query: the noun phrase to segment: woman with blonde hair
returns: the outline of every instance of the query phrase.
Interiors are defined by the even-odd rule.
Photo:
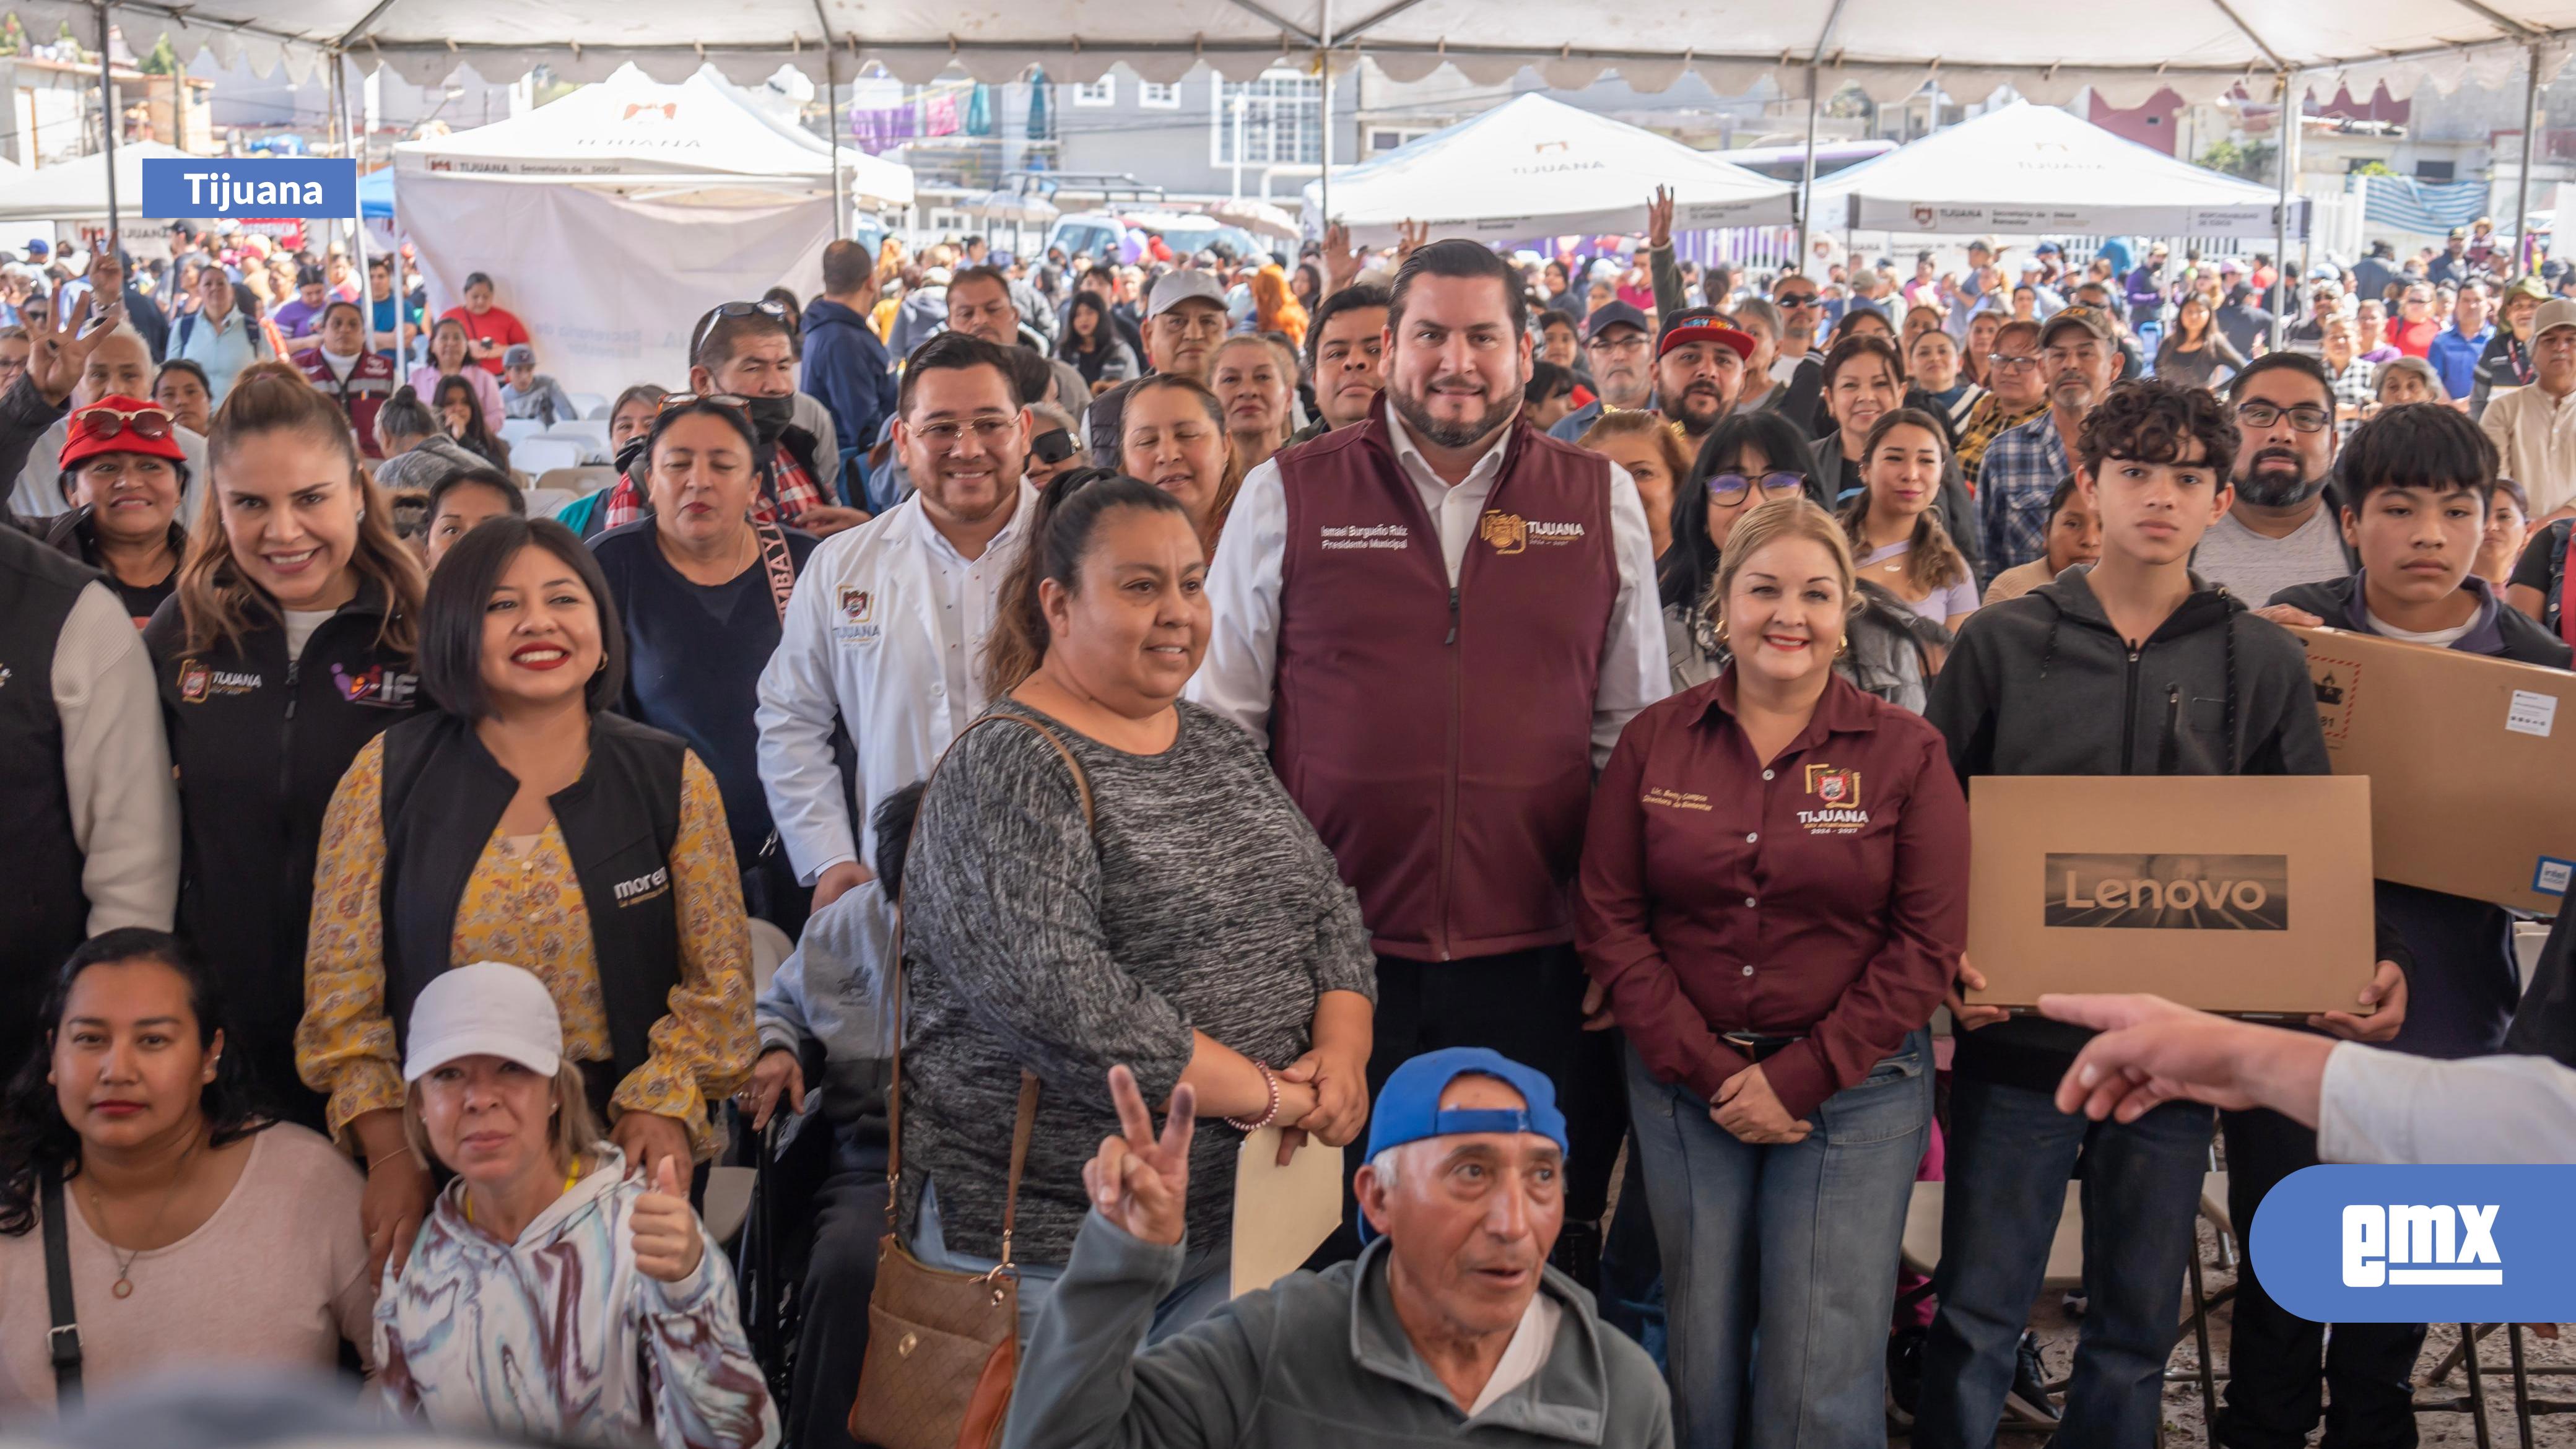
[[[1140,380],[1128,390],[1121,420],[1120,462],[1123,472],[1171,493],[1182,505],[1210,558],[1247,470],[1234,452],[1226,427],[1226,412],[1215,393],[1195,379],[1176,373],[1158,373]]]
[[[1271,458],[1285,442],[1293,425],[1292,406],[1298,374],[1294,358],[1269,339],[1256,333],[1229,337],[1214,351],[1209,368],[1209,385],[1222,410],[1235,471],[1245,475]]]
[[[340,776],[365,743],[415,710],[418,678],[413,663],[424,583],[417,553],[395,534],[390,501],[366,476],[345,413],[290,365],[268,361],[244,368],[211,420],[207,498],[170,597],[142,635],[154,661],[183,810],[183,866],[178,928],[220,973],[235,1007],[233,1046],[286,1119],[321,1129],[322,1099],[303,1088],[293,1066],[293,1034],[303,1008],[303,969],[314,863],[324,812]]]
[[[1254,333],[1280,332],[1286,335],[1293,349],[1302,349],[1310,315],[1294,294],[1285,271],[1280,265],[1273,263],[1260,268],[1254,275],[1250,287],[1255,306]]]
[[[1910,1190],[1932,1115],[1932,1053],[1927,1027],[1964,945],[1968,811],[1940,733],[1924,719],[1858,690],[1835,670],[1860,601],[1848,544],[1832,516],[1794,496],[1757,506],[1729,532],[1711,600],[1731,657],[1715,678],[1646,708],[1625,727],[1594,789],[1577,886],[1576,944],[1625,1039],[1633,1143],[1658,1241],[1689,1246],[1664,1258],[1675,1442],[1692,1446],[1733,1444],[1740,1424],[1798,1422],[1811,1443],[1853,1445],[1883,1441],[1888,1327]]]
[[[423,988],[408,1018],[401,1119],[406,1152],[455,1173],[401,1260],[389,1270],[374,1312],[374,1338],[386,1401],[442,1430],[550,1440],[567,1436],[688,1449],[754,1449],[777,1442],[778,1414],[743,1328],[732,1275],[688,1203],[685,1159],[635,1160],[602,1138],[550,991],[527,969],[480,961],[444,973]]]

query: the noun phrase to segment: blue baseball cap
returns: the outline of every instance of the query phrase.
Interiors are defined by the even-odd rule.
[[[1387,1150],[1430,1138],[1481,1133],[1534,1133],[1551,1139],[1562,1152],[1569,1152],[1564,1118],[1556,1104],[1554,1086],[1546,1075],[1487,1048],[1463,1047],[1428,1052],[1405,1061],[1388,1077],[1374,1105],[1366,1154],[1370,1159]],[[1521,1109],[1441,1109],[1438,1102],[1449,1085],[1462,1076],[1492,1076],[1521,1094],[1525,1104]],[[1363,1213],[1356,1227],[1363,1243],[1376,1235]]]

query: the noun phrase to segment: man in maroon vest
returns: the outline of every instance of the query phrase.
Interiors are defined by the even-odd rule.
[[[1421,246],[1398,269],[1387,321],[1388,386],[1366,420],[1285,451],[1246,478],[1210,570],[1213,635],[1189,695],[1267,741],[1275,768],[1358,892],[1380,962],[1371,1094],[1396,1063],[1445,1046],[1487,1046],[1550,1073],[1573,1131],[1567,1222],[1597,1220],[1625,1118],[1611,1038],[1583,1035],[1584,974],[1571,945],[1570,896],[1594,772],[1631,716],[1668,691],[1647,521],[1633,480],[1600,455],[1544,436],[1519,415],[1532,352],[1519,279],[1503,259],[1471,240]]]

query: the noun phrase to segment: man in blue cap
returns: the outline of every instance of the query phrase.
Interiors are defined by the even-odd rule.
[[[1485,1048],[1451,1048],[1414,1057],[1393,1071],[1379,1095],[1357,1191],[1368,1245],[1358,1259],[1247,1294],[1168,1340],[1139,1350],[1159,1299],[1169,1291],[1181,1265],[1194,1092],[1177,1089],[1161,1136],[1125,1067],[1108,1076],[1122,1123],[1083,1172],[1094,1208],[1022,1354],[1004,1449],[1308,1449],[1382,1449],[1450,1442],[1532,1448],[1664,1449],[1674,1443],[1667,1390],[1645,1351],[1599,1322],[1590,1297],[1545,1263],[1563,1220],[1564,1124],[1549,1077]]]

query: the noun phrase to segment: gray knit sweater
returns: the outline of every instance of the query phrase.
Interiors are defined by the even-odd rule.
[[[936,1180],[947,1249],[996,1258],[1019,1075],[1024,1066],[1042,1079],[1040,1110],[1019,1198],[1014,1258],[1063,1264],[1087,1207],[1080,1169],[1117,1125],[1104,1074],[1117,1062],[1132,1068],[1149,1103],[1166,1100],[1188,1063],[1194,1028],[1246,1055],[1282,1067],[1306,1052],[1318,995],[1340,989],[1375,997],[1374,961],[1354,894],[1250,737],[1215,714],[1183,701],[1176,742],[1159,756],[1126,755],[1048,720],[1081,761],[1096,800],[1097,834],[1087,833],[1071,773],[1042,737],[1023,726],[996,724],[972,731],[952,751],[927,797],[903,882],[907,965],[901,1203],[905,1233],[913,1232],[923,1182]],[[1209,1246],[1228,1242],[1237,1133],[1211,1119],[1200,1122],[1192,1153],[1190,1241]],[[1008,699],[994,709],[1046,718]]]

